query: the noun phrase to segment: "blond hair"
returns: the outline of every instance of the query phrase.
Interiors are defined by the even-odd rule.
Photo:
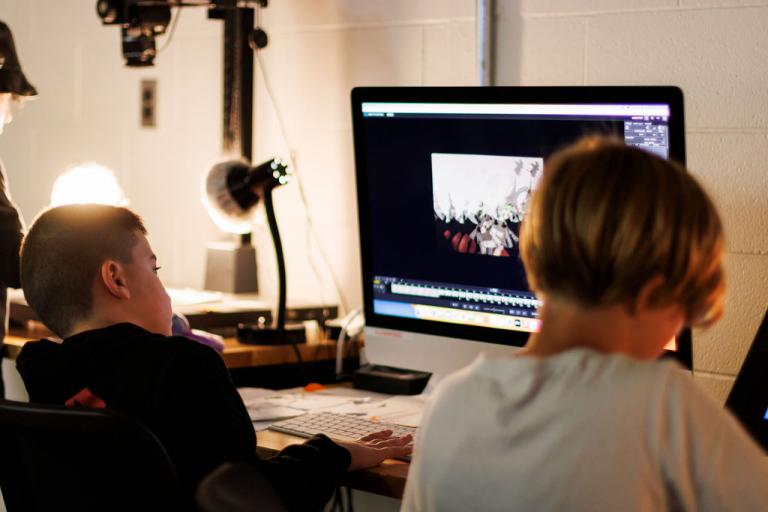
[[[721,316],[725,284],[723,268],[724,239],[720,218],[711,200],[701,186],[682,166],[616,140],[599,137],[589,137],[549,157],[540,186],[534,193],[521,230],[520,249],[531,289],[544,295],[574,301],[585,307],[622,304],[631,305],[643,286],[654,278],[661,277],[661,285],[651,294],[650,301],[653,307],[676,304],[682,307],[689,325],[711,325]]]

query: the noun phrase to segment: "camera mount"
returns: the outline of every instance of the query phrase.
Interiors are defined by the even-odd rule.
[[[171,21],[171,9],[186,7],[205,7],[209,9],[208,17],[214,19],[226,19],[233,11],[248,10],[252,12],[254,8],[266,8],[269,0],[97,0],[96,10],[104,25],[119,25],[121,29],[122,52],[127,67],[141,67],[152,66],[158,53],[155,40],[156,36],[165,34]],[[268,40],[266,32],[260,28],[251,27],[247,36],[248,43],[254,51],[266,47]]]

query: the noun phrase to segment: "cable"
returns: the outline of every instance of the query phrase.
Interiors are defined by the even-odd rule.
[[[267,71],[259,51],[255,51],[256,60],[263,79],[267,93],[274,109],[283,140],[289,151],[289,160],[295,175],[301,200],[304,208],[306,221],[308,227],[306,240],[307,246],[308,259],[322,292],[323,282],[320,273],[312,259],[312,252],[309,246],[310,234],[314,237],[317,248],[327,268],[334,285],[336,292],[344,312],[349,311],[349,304],[322,244],[312,219],[311,214],[302,178],[295,160],[295,155],[289,139],[283,117],[275,97]]]
[[[349,487],[345,487],[347,498],[347,511],[350,512],[354,512],[353,496],[352,489]]]
[[[281,133],[285,143],[289,150],[289,158],[295,174],[308,228],[305,237],[305,243],[308,256],[308,261],[318,282],[322,295],[324,290],[321,274],[312,256],[314,253],[311,249],[311,238],[314,237],[317,248],[329,272],[344,312],[349,311],[349,305],[338,279],[331,265],[327,254],[321,242],[313,221],[302,177],[295,159],[295,153],[288,137],[282,114],[275,98],[272,87],[267,74],[266,68],[257,51],[256,53],[258,66],[261,71],[267,92],[276,114]]]
[[[325,288],[321,273],[314,259],[311,244],[311,239],[313,235],[318,239],[317,244],[322,256],[325,256],[316,233],[310,216],[308,203],[304,191],[303,182],[299,174],[293,151],[285,131],[281,114],[278,109],[275,98],[272,93],[271,85],[266,86],[272,104],[276,112],[285,144],[288,148],[290,162],[296,176],[297,183],[305,213],[305,217],[308,227],[305,231],[305,250],[308,257],[308,262],[312,270],[320,292],[322,302],[326,304]],[[348,306],[344,297],[340,292],[340,288],[326,257],[326,263],[328,267],[341,302],[344,311],[348,311]],[[257,60],[266,84],[267,84],[266,72],[262,62],[258,57],[259,53],[256,49]],[[260,13],[260,9],[256,12]]]
[[[347,315],[344,323],[341,327],[337,341],[336,354],[336,378],[338,380],[342,373],[343,367],[343,347],[347,330],[354,319],[363,312],[362,308],[358,308]]]
[[[303,359],[296,343],[292,342],[290,344],[293,349],[296,356],[297,361],[299,364],[300,371],[303,381],[304,385],[309,383],[308,373],[307,372],[306,365]]]
[[[341,490],[340,486],[336,486],[333,497],[332,509],[331,507],[332,512],[344,512],[343,505],[341,498]]]
[[[171,23],[171,27],[169,31],[166,39],[163,44],[163,46],[156,51],[156,55],[158,55],[167,48],[172,39],[176,29],[181,13],[181,7],[177,7],[176,14]]]

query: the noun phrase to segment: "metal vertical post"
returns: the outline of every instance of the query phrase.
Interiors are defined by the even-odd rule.
[[[477,0],[476,7],[476,24],[478,65],[479,85],[484,86],[495,85],[494,38],[495,40],[495,0]]]
[[[222,143],[224,154],[243,156],[249,163],[252,158],[253,120],[253,85],[254,63],[253,53],[248,44],[248,34],[254,29],[254,8],[237,8],[227,10],[224,19],[224,71],[223,94],[223,132]]]

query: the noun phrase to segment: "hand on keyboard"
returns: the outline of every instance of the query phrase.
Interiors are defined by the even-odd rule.
[[[356,441],[347,441],[334,439],[334,442],[347,449],[351,455],[351,462],[348,470],[352,471],[377,466],[386,459],[407,457],[411,454],[413,437],[409,434],[400,437],[394,436],[392,430],[384,430],[363,437]]]
[[[276,422],[268,427],[273,430],[303,437],[308,437],[320,433],[327,435],[338,444],[348,449],[352,455],[352,462],[349,469],[352,470],[375,466],[387,458],[397,458],[408,461],[412,449],[411,444],[416,428],[394,424],[386,424],[350,415],[325,411]]]

